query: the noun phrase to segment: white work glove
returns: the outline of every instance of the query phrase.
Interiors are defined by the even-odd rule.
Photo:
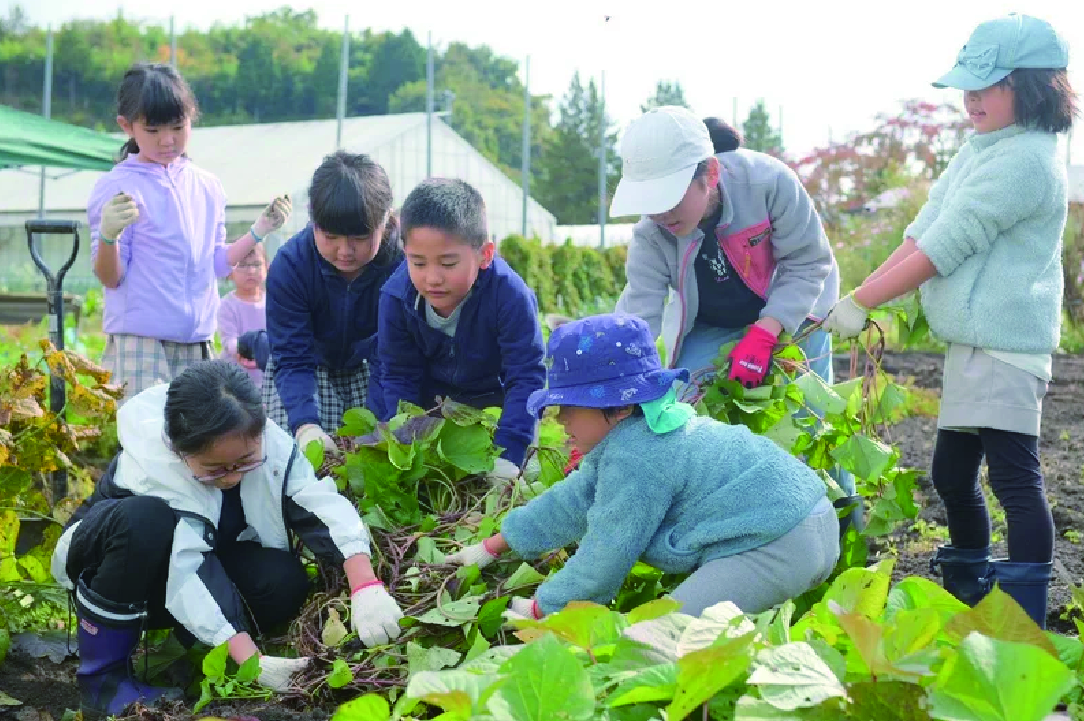
[[[851,292],[835,304],[822,324],[821,328],[837,335],[842,339],[848,339],[856,337],[868,326],[868,310],[862,306],[856,301]]]
[[[139,211],[135,201],[132,197],[122,192],[114,196],[103,206],[99,230],[99,237],[110,242],[115,242],[123,230],[139,218]]]
[[[492,486],[496,487],[505,485],[516,480],[520,477],[520,468],[515,464],[503,458],[497,458],[494,462],[494,468],[486,474],[486,479]]]
[[[505,619],[514,620],[540,620],[543,616],[537,606],[534,598],[513,597],[503,615]]]
[[[252,232],[257,238],[262,239],[272,232],[282,227],[291,214],[292,204],[287,194],[273,200],[263,211],[252,227]]]
[[[327,452],[336,454],[340,451],[332,438],[319,426],[315,424],[303,424],[297,431],[295,436],[298,444],[302,452],[304,452],[308,444],[313,441],[319,441],[324,447]]]
[[[398,622],[404,616],[397,603],[388,593],[383,584],[374,584],[360,589],[351,597],[351,626],[366,647],[386,644],[398,637],[401,631]]]
[[[445,562],[451,564],[456,564],[464,566],[476,565],[480,569],[484,568],[494,562],[499,557],[490,552],[483,541],[479,543],[468,546],[462,549],[458,552],[445,557]]]
[[[257,681],[260,685],[277,692],[282,693],[290,690],[290,681],[294,674],[303,670],[311,663],[310,657],[290,658],[262,655],[259,660],[260,671]]]

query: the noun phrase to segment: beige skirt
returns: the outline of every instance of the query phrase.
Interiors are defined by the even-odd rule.
[[[945,354],[943,385],[938,427],[947,430],[965,431],[977,428],[990,428],[1037,436],[1040,430],[1042,400],[1047,391],[1048,383],[1031,373],[993,357],[981,349],[966,345],[950,344]]]

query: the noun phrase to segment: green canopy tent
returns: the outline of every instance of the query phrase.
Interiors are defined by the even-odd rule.
[[[45,118],[41,115],[20,111],[0,104],[0,167],[41,166],[79,170],[94,170],[107,171],[113,167],[121,143],[115,137],[96,131]]]

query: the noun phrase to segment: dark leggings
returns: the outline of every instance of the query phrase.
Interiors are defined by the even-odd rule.
[[[145,496],[100,501],[91,508],[74,533],[66,566],[67,573],[73,581],[81,576],[91,590],[110,601],[122,604],[146,604],[149,628],[171,628],[177,623],[165,608],[166,583],[176,517],[173,510],[161,499]],[[221,572],[210,574],[233,588],[212,588],[224,615],[235,627],[250,630],[254,622],[256,631],[265,631],[294,617],[307,596],[309,584],[306,572],[299,560],[288,551],[266,548],[255,542],[221,544],[212,552],[204,553],[204,567],[221,565]]]
[[[986,503],[979,482],[979,471],[984,455],[988,466],[990,487],[1007,516],[1009,560],[1023,563],[1049,563],[1053,558],[1054,526],[1050,510],[1045,497],[1036,436],[994,429],[979,428],[977,434],[939,429],[932,465],[932,483],[945,505],[952,545],[965,549],[982,549],[990,545],[990,523]]]

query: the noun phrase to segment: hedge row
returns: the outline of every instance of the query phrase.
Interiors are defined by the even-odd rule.
[[[499,243],[499,253],[536,293],[541,312],[562,314],[574,317],[611,310],[625,283],[625,264],[627,249],[622,245],[599,250],[595,248],[575,246],[569,240],[562,245],[544,245],[537,239],[528,240],[512,234]]]

